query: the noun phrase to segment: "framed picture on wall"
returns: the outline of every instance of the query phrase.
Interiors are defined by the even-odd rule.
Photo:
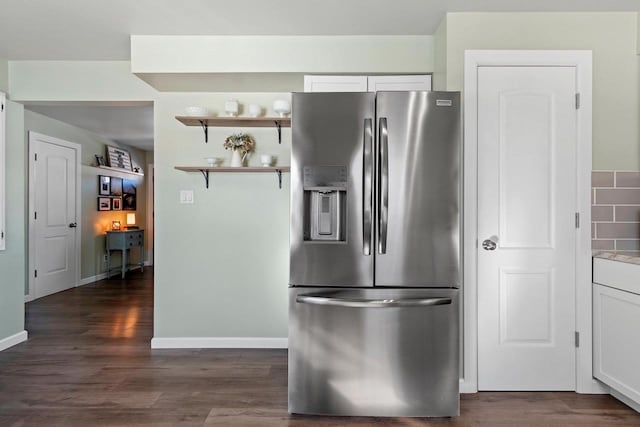
[[[114,197],[116,198],[112,198],[112,210],[114,211],[118,211],[122,210],[122,198],[120,197]]]
[[[101,195],[105,195],[107,196],[111,194],[111,178],[112,177],[99,175],[98,177],[99,185],[99,190],[98,194]]]
[[[136,210],[137,206],[136,195],[136,182],[134,181],[124,179],[123,182],[123,194],[122,198],[123,200],[123,210]]]
[[[130,155],[128,151],[117,147],[111,146],[107,146],[107,158],[109,162],[109,166],[115,168],[123,169],[128,171],[132,171],[131,160]]]
[[[123,178],[111,177],[111,182],[110,195],[113,196],[122,196],[123,192]]]
[[[97,199],[97,203],[98,211],[110,211],[111,209],[111,198],[107,197],[98,197]]]

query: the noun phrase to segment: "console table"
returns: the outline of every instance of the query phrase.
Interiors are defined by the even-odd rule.
[[[142,272],[144,265],[144,230],[140,229],[135,229],[133,230],[111,231],[106,231],[107,276],[107,279],[111,274],[111,251],[121,251],[122,255],[120,270],[121,272],[121,277],[124,278],[126,273],[131,265],[127,262],[129,250],[134,247],[139,247],[139,263],[134,265],[139,265]]]

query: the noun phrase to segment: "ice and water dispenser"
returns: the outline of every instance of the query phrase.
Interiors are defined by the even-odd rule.
[[[346,241],[347,166],[303,166],[304,213],[304,241],[331,242]]]

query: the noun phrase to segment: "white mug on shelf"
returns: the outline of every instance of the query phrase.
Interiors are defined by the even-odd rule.
[[[273,156],[269,154],[263,154],[260,156],[260,160],[263,167],[270,167],[273,161]]]
[[[249,104],[248,107],[248,115],[251,117],[257,117],[261,115],[262,109],[258,104]]]
[[[226,112],[228,116],[234,117],[238,115],[238,111],[239,107],[238,101],[235,99],[230,99],[225,102],[224,108],[225,106],[225,112]]]

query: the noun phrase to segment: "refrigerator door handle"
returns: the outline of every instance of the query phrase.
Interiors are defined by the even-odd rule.
[[[363,162],[363,252],[365,256],[371,256],[371,247],[373,236],[373,171],[373,122],[371,118],[364,119]]]
[[[379,182],[378,189],[378,254],[386,254],[387,240],[388,210],[388,193],[389,187],[388,176],[388,139],[387,118],[382,116],[379,120],[379,167],[378,169],[379,173],[378,178]]]
[[[382,308],[405,307],[420,307],[442,305],[449,305],[453,302],[451,298],[417,298],[395,299],[371,299],[349,298],[336,298],[324,296],[304,295],[298,295],[295,302],[306,304],[338,307],[361,308]]]

